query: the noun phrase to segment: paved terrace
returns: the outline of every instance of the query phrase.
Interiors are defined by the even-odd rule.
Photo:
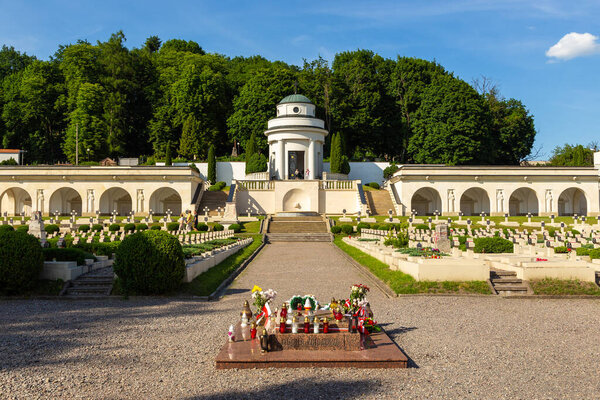
[[[442,296],[414,296],[389,299],[375,289],[370,297],[377,320],[412,359],[412,368],[405,370],[302,369],[298,370],[214,370],[214,357],[226,339],[227,326],[238,317],[244,299],[249,299],[252,284],[279,289],[277,305],[296,293],[311,292],[324,302],[332,296],[347,296],[351,283],[366,282],[329,243],[278,243],[267,246],[236,282],[222,301],[210,303],[161,298],[99,301],[13,300],[0,302],[0,398],[176,398],[180,399],[283,398],[401,398],[578,398],[585,399],[596,398],[600,389],[600,345],[600,302],[593,300],[506,299],[489,296],[462,297]]]

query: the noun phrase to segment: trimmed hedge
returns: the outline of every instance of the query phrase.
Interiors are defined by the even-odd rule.
[[[148,225],[144,223],[140,223],[136,225],[136,230],[139,231],[143,231],[148,230]]]
[[[600,259],[600,248],[595,248],[597,249],[590,250],[589,255],[591,259]]]
[[[14,228],[10,225],[0,225],[0,232],[10,231],[14,231]]]
[[[21,225],[15,230],[27,233],[29,228],[29,226],[27,225]]]
[[[565,246],[559,246],[554,248],[554,252],[557,254],[561,254],[568,253],[568,248]]]
[[[78,231],[83,232],[88,232],[90,230],[90,226],[87,224],[83,224],[79,226]]]
[[[367,184],[369,185],[368,186],[372,187],[371,188],[379,190],[380,189],[380,185],[376,182],[371,182]]]
[[[224,226],[220,224],[216,223],[215,223],[213,227],[213,231],[222,231],[224,230]]]
[[[150,230],[161,230],[161,226],[159,225],[152,225],[150,228]]]
[[[94,255],[80,248],[71,247],[69,248],[47,248],[43,249],[44,259],[47,261],[51,261],[54,259],[57,261],[76,261],[78,265],[85,265],[85,259],[92,259],[96,260]]]
[[[44,227],[45,232],[48,234],[59,232],[60,230],[59,226],[55,224],[49,224]]]
[[[107,256],[111,257],[117,250],[121,243],[119,240],[114,242],[106,242],[78,243],[70,248],[77,248],[92,254],[99,255]]]
[[[429,225],[425,224],[417,224],[415,227],[415,229],[427,230],[431,229],[429,227]]]
[[[134,232],[136,227],[134,223],[126,223],[123,228],[124,232]]]
[[[170,231],[175,231],[179,229],[179,223],[177,222],[169,222],[171,223],[167,223],[167,230]]]
[[[44,258],[39,240],[31,235],[24,232],[5,230],[0,232],[0,291],[7,293],[19,293],[30,288],[34,284],[42,270]]]
[[[114,223],[109,226],[109,231],[112,232],[118,232],[120,229],[120,225],[118,224],[114,224]]]
[[[238,233],[241,232],[242,228],[240,224],[231,224],[229,227],[229,229],[234,231],[234,233]]]
[[[362,229],[370,229],[371,227],[372,226],[368,223],[364,222],[361,222],[357,224],[357,232],[360,233]]]
[[[185,263],[182,247],[177,238],[163,231],[146,231],[133,234],[125,238],[117,250],[114,269],[126,294],[132,292],[146,294],[160,294],[174,290],[180,286],[185,273]]]
[[[506,239],[498,237],[493,237],[489,238],[476,238],[474,241],[474,253],[514,253],[514,246],[512,242]]]
[[[100,224],[96,224],[92,225],[92,231],[97,232],[101,232],[103,230],[103,226]]]
[[[198,223],[197,227],[198,231],[204,232],[209,230],[209,226],[207,224],[203,223]]]
[[[335,234],[339,234],[341,231],[342,230],[340,226],[336,225],[331,227],[331,233]]]
[[[342,232],[347,235],[351,235],[353,232],[353,226],[348,224],[344,224],[340,226]]]

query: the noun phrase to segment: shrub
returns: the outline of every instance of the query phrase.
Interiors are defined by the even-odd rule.
[[[31,287],[37,279],[43,267],[43,253],[38,239],[24,232],[4,230],[0,232],[0,290],[7,293],[18,293]]]
[[[79,226],[78,231],[83,232],[88,232],[90,230],[90,226],[87,224],[83,224]]]
[[[14,231],[14,228],[10,225],[0,225],[0,232],[10,231]]]
[[[136,230],[139,231],[143,231],[148,229],[148,225],[144,223],[140,223],[136,225]]]
[[[215,223],[213,227],[213,231],[222,231],[224,230],[224,226],[220,224],[216,223]]]
[[[17,229],[17,231],[19,231],[27,233],[29,228],[29,226],[27,225],[20,225]]]
[[[361,222],[357,224],[357,232],[360,233],[362,229],[370,229],[371,227],[372,226],[368,223],[364,222]]]
[[[198,223],[197,227],[198,231],[204,232],[209,230],[209,226],[207,224],[203,223]]]
[[[235,231],[233,232],[237,233],[241,232],[242,228],[240,224],[231,224],[229,228],[229,229]]]
[[[48,234],[59,232],[60,230],[59,226],[55,224],[49,224],[44,227],[45,232]]]
[[[353,233],[353,226],[349,224],[345,224],[341,225],[341,230],[344,234],[349,235]]]
[[[124,226],[124,232],[134,232],[136,227],[134,223],[126,223]]]
[[[595,249],[591,250],[590,249],[589,255],[591,259],[600,259],[600,248]]]
[[[335,234],[339,234],[341,231],[342,230],[340,226],[336,225],[331,227],[331,233]]]
[[[114,223],[109,226],[109,231],[112,232],[118,232],[120,229],[120,225],[115,223]]]
[[[213,185],[209,187],[208,190],[211,191],[219,191],[222,189],[220,188],[216,185]]]
[[[47,248],[43,249],[44,259],[47,261],[51,261],[54,259],[57,261],[76,261],[78,265],[85,265],[85,259],[96,259],[93,254],[86,251],[81,248],[73,247],[67,248]]]
[[[78,243],[70,248],[77,248],[92,254],[106,256],[112,256],[113,252],[114,254],[121,243],[122,242],[117,241],[113,242],[108,242],[104,243],[100,242],[86,243]]]
[[[380,229],[380,225],[376,223],[372,223],[371,225],[371,229],[378,230]]]
[[[585,247],[580,247],[575,249],[577,255],[580,256],[586,256],[590,254],[590,249]]]
[[[161,230],[161,226],[159,225],[152,225],[150,228],[150,230]]]
[[[170,231],[175,231],[179,229],[179,223],[177,222],[169,222],[171,223],[167,223],[167,231],[172,232]]]
[[[383,175],[385,179],[390,179],[399,168],[397,165],[393,164],[391,164],[391,165],[385,168],[383,172]]]
[[[407,247],[409,242],[408,237],[408,236],[402,233],[398,233],[397,237],[390,236],[384,241],[384,245],[388,246],[392,246],[395,248],[405,248]]]
[[[560,254],[568,253],[568,248],[565,246],[557,246],[559,247],[555,247],[554,250],[555,253]]]
[[[498,237],[493,237],[489,238],[476,238],[474,241],[474,253],[513,253],[514,249],[513,243],[511,241]]]
[[[97,232],[101,232],[103,230],[103,226],[100,224],[96,224],[92,225],[92,231]]]
[[[183,251],[180,243],[174,236],[162,231],[145,231],[136,233],[125,238],[117,250],[114,269],[120,280],[125,293],[133,292],[145,294],[161,294],[176,289],[180,285],[185,273],[185,264]]]
[[[209,147],[208,156],[208,163],[207,180],[211,182],[212,183],[216,182],[216,165],[215,148],[214,144]]]
[[[428,230],[430,229],[428,225],[426,224],[417,224],[415,227],[415,229]]]
[[[246,172],[248,174],[259,172],[266,172],[268,168],[268,161],[265,155],[256,153],[249,157],[249,160],[247,161]]]
[[[393,224],[381,224],[379,227],[380,230],[390,231],[394,229],[394,228]]]
[[[380,185],[376,182],[372,182],[368,183],[368,185],[369,186],[374,189],[380,189]]]

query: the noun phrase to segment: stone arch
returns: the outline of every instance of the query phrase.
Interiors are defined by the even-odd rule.
[[[18,187],[13,187],[5,190],[0,196],[0,212],[3,216],[5,212],[9,215],[19,215],[23,212],[28,216],[32,216],[32,198],[26,190]]]
[[[527,215],[529,212],[533,215],[539,215],[539,201],[536,193],[533,189],[526,187],[521,187],[512,192],[509,198],[509,214],[512,216]]]
[[[283,211],[291,212],[310,211],[311,209],[311,200],[309,194],[303,190],[298,188],[295,188],[288,191],[283,197],[282,205]]]
[[[460,210],[464,215],[469,216],[478,215],[482,212],[484,212],[488,215],[490,215],[490,200],[488,194],[484,189],[476,187],[471,188],[463,192],[460,199]]]
[[[49,204],[49,212],[53,213],[57,212],[61,215],[68,215],[74,210],[78,215],[82,215],[82,196],[75,190],[68,187],[63,187],[54,191],[50,197]]]
[[[99,209],[102,214],[110,214],[114,211],[116,211],[118,215],[128,215],[132,210],[132,199],[130,194],[124,189],[117,187],[113,187],[103,192],[100,198],[100,205]]]
[[[417,213],[417,215],[432,215],[436,210],[441,213],[442,211],[442,203],[441,198],[438,191],[432,188],[428,187],[418,189],[412,196],[411,199],[410,213],[414,209]]]
[[[169,187],[164,187],[158,189],[153,192],[150,198],[149,204],[149,208],[153,213],[158,214],[164,214],[167,210],[171,210],[173,214],[177,215],[181,214],[182,210],[182,199],[177,191]]]
[[[587,200],[586,195],[584,191],[578,188],[570,187],[572,188],[565,189],[560,195],[558,201],[558,215],[562,216],[567,215],[587,215]]]

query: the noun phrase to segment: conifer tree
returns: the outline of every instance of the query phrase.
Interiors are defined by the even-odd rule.
[[[167,141],[165,159],[165,166],[170,166],[172,165],[171,146],[171,142],[169,141]]]
[[[256,146],[256,136],[253,132],[250,138],[247,143],[246,151],[245,155],[246,167],[245,173],[248,174],[252,173],[251,168],[250,168],[252,156],[257,153]]]
[[[215,184],[217,180],[216,175],[216,162],[215,149],[214,145],[211,145],[208,152],[208,168],[207,179],[212,183],[210,184]]]

